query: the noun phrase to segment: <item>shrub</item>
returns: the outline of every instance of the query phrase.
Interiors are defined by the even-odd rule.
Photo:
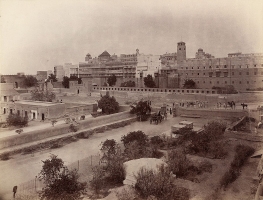
[[[54,143],[49,147],[52,149],[59,148],[63,146],[60,142],[56,142]]]
[[[117,113],[119,110],[119,104],[114,97],[115,96],[110,97],[109,93],[106,93],[106,95],[101,97],[101,98],[98,102],[98,106],[101,110],[102,108],[102,113],[106,114],[110,114]]]
[[[9,160],[10,158],[10,154],[8,153],[3,153],[3,155],[2,153],[0,157],[2,161],[3,160],[6,161],[4,160]]]
[[[104,188],[105,182],[105,172],[101,166],[94,166],[92,169],[92,178],[90,182],[90,185],[93,190],[94,190],[97,195],[101,189]]]
[[[223,176],[221,179],[220,184],[221,187],[226,188],[228,185],[236,180],[240,174],[240,169],[244,164],[248,158],[249,157],[254,153],[255,149],[249,146],[239,144],[239,145],[236,146],[235,151],[236,152],[233,160],[231,163],[230,168]]]
[[[64,199],[71,200],[79,199],[83,192],[85,188],[86,183],[83,183],[79,182],[79,176],[76,170],[68,170],[64,163],[61,159],[54,155],[50,155],[50,159],[43,161],[43,165],[41,170],[39,174],[39,179],[44,180],[45,186],[42,190],[39,195],[41,199],[60,200]]]
[[[169,169],[174,173],[172,174],[176,174],[176,176],[180,178],[181,177],[186,177],[188,174],[188,170],[191,165],[191,163],[190,161],[182,151],[177,151],[173,150],[169,152],[168,153],[168,163]]]
[[[78,127],[76,125],[72,124],[70,124],[69,129],[71,132],[77,132],[78,131]]]
[[[179,188],[174,185],[173,184],[173,178],[170,174],[170,170],[162,165],[158,170],[158,171],[149,170],[142,168],[140,170],[136,176],[136,181],[135,188],[136,190],[142,198],[147,198],[151,196],[153,196],[159,200],[175,200],[173,199],[184,200],[189,199],[189,191],[183,188]]]
[[[136,141],[141,145],[146,145],[148,141],[148,136],[143,132],[139,130],[140,131],[135,131],[131,132],[126,135],[122,136],[121,141],[123,142],[124,146],[127,146],[128,144],[133,142]]]
[[[14,126],[23,127],[28,125],[28,118],[26,117],[21,117],[20,115],[16,114],[9,114],[6,120],[8,126]]]
[[[155,146],[160,147],[164,146],[164,142],[162,138],[159,136],[154,136],[150,138],[150,140],[151,144]]]

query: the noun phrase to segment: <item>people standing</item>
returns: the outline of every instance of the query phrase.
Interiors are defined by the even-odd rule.
[[[13,188],[13,197],[14,199],[17,191],[17,188],[19,187],[15,186]]]

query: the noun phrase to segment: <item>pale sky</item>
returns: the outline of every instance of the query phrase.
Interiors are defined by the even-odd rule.
[[[187,44],[187,58],[193,58],[198,48],[203,48],[205,52],[210,53],[216,57],[226,57],[228,53],[238,52],[247,53],[263,53],[263,0],[160,0],[43,0],[0,0],[0,74],[15,74],[20,71],[29,74],[35,74],[39,70],[53,70],[54,66],[70,62],[74,64],[83,62],[86,54],[90,53],[92,57],[96,57],[105,50],[112,54],[132,54],[138,48],[141,53],[159,55],[169,52],[176,52],[178,42],[183,41]]]

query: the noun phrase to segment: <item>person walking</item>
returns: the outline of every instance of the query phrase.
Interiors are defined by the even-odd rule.
[[[19,187],[15,186],[13,188],[13,197],[14,199],[17,191],[17,188]]]

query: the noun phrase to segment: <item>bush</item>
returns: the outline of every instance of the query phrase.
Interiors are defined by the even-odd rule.
[[[49,147],[52,149],[59,148],[63,146],[60,142],[56,142],[54,143]]]
[[[187,159],[186,155],[181,151],[177,151],[173,150],[168,153],[168,165],[171,172],[172,170],[173,174],[177,174],[175,175],[180,178],[182,177],[186,177],[188,174],[188,170],[191,165],[191,163],[189,159]]]
[[[23,127],[28,125],[28,118],[26,117],[21,117],[20,115],[16,114],[9,114],[6,120],[8,126],[14,126]]]
[[[173,199],[184,200],[189,199],[189,191],[183,188],[179,188],[174,185],[173,182],[173,178],[170,174],[170,172],[168,168],[161,165],[157,172],[152,170],[148,170],[143,168],[141,169],[140,170],[136,176],[136,181],[135,188],[136,190],[142,198],[147,198],[151,196],[153,196],[159,200],[175,200]]]
[[[4,161],[7,160],[11,159],[10,158],[10,154],[8,153],[3,153],[2,155],[1,153],[0,159]]]
[[[239,145],[236,146],[235,151],[236,153],[232,162],[231,163],[230,169],[225,173],[221,179],[220,184],[221,187],[226,188],[228,185],[236,180],[240,174],[240,169],[244,164],[249,157],[254,153],[255,149],[249,146],[239,144]]]
[[[159,136],[154,136],[150,138],[150,141],[152,145],[159,147],[163,147],[164,146],[164,142],[163,139]]]
[[[146,145],[148,141],[148,136],[143,132],[139,130],[140,131],[135,131],[131,132],[126,135],[122,136],[121,141],[123,142],[124,146],[127,146],[128,144],[133,142],[136,141],[141,145]]]
[[[72,124],[70,124],[69,129],[71,132],[77,132],[78,131],[78,127],[76,125]]]
[[[98,102],[98,106],[101,110],[102,108],[102,113],[106,114],[110,114],[117,113],[119,110],[119,104],[114,97],[115,96],[110,97],[108,92],[107,94],[106,92],[106,95],[101,97],[101,98]]]

